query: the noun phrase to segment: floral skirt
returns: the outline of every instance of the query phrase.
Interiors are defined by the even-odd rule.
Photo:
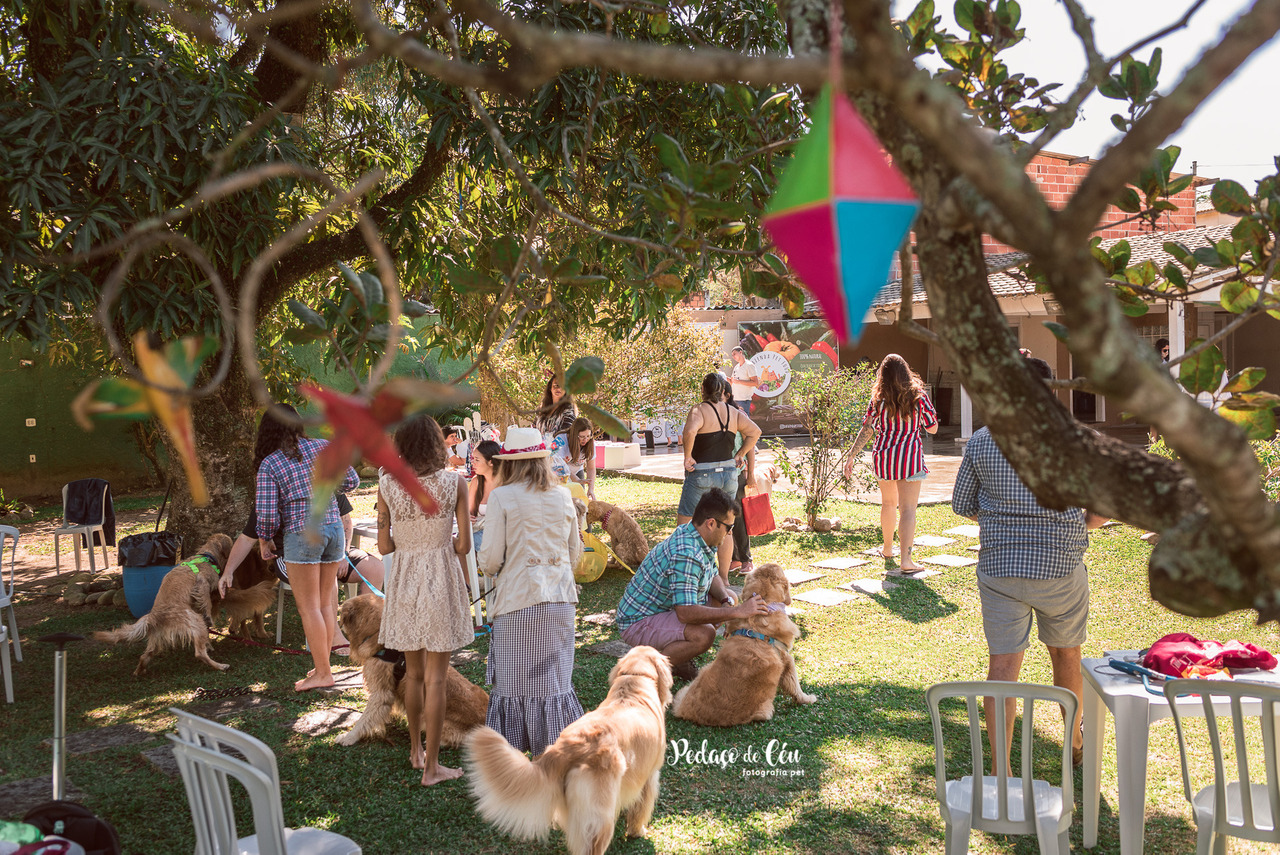
[[[507,613],[494,618],[485,678],[491,688],[486,724],[503,735],[515,749],[530,751],[535,757],[555,741],[563,729],[584,714],[572,685],[576,607],[574,603],[540,603],[515,612]]]

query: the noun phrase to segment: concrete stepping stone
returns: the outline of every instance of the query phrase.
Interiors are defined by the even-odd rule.
[[[173,753],[171,745],[167,744],[142,751],[140,755],[162,773],[170,777],[176,777],[181,773]],[[243,754],[233,747],[223,745],[222,752],[241,760],[246,760]]]
[[[867,578],[853,581],[837,587],[865,594],[880,594],[899,587],[899,584],[889,579],[875,578]]]
[[[954,527],[945,531],[944,533],[968,537],[978,537],[980,533],[978,524],[966,524]]]
[[[955,542],[955,538],[948,538],[928,534],[915,537],[914,544],[922,546],[935,547],[948,545]]]
[[[351,668],[333,669],[332,671],[335,681],[335,687],[343,690],[352,689],[358,689],[363,687],[363,668],[352,667]]]
[[[83,731],[66,735],[65,746],[68,753],[74,755],[87,754],[110,748],[145,743],[157,737],[132,723],[127,723]],[[50,738],[42,741],[50,747],[54,741]]]
[[[881,546],[875,546],[862,551],[860,554],[867,555],[882,559],[884,558]],[[892,550],[892,554],[896,556],[900,554],[899,546],[895,545]]]
[[[792,606],[786,606],[784,609],[784,613],[789,617],[794,617],[806,614],[804,609]]]
[[[812,563],[808,566],[823,569],[844,570],[868,564],[869,562],[863,559],[848,557],[834,557],[821,561]]]
[[[976,558],[954,555],[944,554],[919,559],[922,563],[935,564],[948,567],[966,567],[976,565],[978,562]]]
[[[0,818],[17,821],[30,810],[51,800],[51,774],[39,777],[23,779],[0,785]],[[68,779],[64,779],[64,800],[83,803],[89,796],[78,788]]]
[[[793,587],[823,578],[823,574],[810,573],[804,570],[796,569],[785,569],[784,574],[788,581]]]
[[[981,544],[975,544],[966,547],[966,550],[972,552],[981,552]]]
[[[941,571],[929,569],[924,569],[909,573],[905,573],[899,568],[894,568],[886,572],[887,577],[918,580],[934,576],[941,575]]]
[[[595,654],[612,656],[616,658],[621,658],[631,649],[631,645],[626,642],[619,639],[599,643],[586,648],[586,651]]]
[[[609,611],[585,616],[583,619],[586,622],[602,626],[612,626],[616,625],[616,608]]]
[[[858,599],[857,595],[845,591],[823,588],[819,588],[798,594],[794,594],[792,599],[828,607],[842,604],[852,600]]]
[[[294,732],[312,736],[324,736],[335,730],[340,729],[344,731],[353,726],[362,713],[356,710],[341,708],[327,708],[310,712],[296,719],[290,726]]]
[[[477,661],[483,661],[485,657],[477,651],[469,648],[457,651],[452,654],[450,660],[450,664],[455,668],[461,665]]]

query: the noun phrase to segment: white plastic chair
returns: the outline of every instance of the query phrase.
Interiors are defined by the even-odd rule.
[[[19,663],[23,660],[15,611],[13,603],[15,583],[16,548],[20,532],[13,526],[0,526],[0,623],[4,620],[4,612],[7,611],[7,620],[9,632],[14,648],[14,656]],[[6,539],[11,540],[9,562],[8,582],[6,586],[3,576],[3,563],[5,543]],[[8,650],[6,645],[4,656],[7,663],[8,657]],[[7,666],[5,672],[7,681],[9,672]],[[12,702],[11,694],[8,701]]]
[[[7,703],[14,703],[11,667],[7,639],[7,628],[0,622],[0,676],[3,680]]]
[[[1075,694],[1057,687],[1012,682],[974,681],[943,683],[931,686],[925,693],[934,729],[937,796],[946,831],[945,844],[948,855],[969,852],[970,828],[1004,834],[1036,834],[1041,853],[1069,853],[1068,835],[1074,807],[1071,755],[1072,742],[1071,727],[1078,706]],[[1044,781],[1032,779],[1034,701],[1043,701],[1064,709],[1062,761],[1062,787],[1054,787]],[[983,697],[995,697],[994,756],[1007,758],[1005,699],[1022,699],[1021,777],[1010,778],[1008,764],[1002,763],[998,776],[984,775],[983,741],[986,735],[979,713]],[[943,732],[939,704],[945,698],[965,698],[968,716],[971,774],[958,780],[947,780]]]
[[[102,513],[97,521],[69,521],[66,512],[69,483],[62,488],[63,508],[63,524],[53,532],[55,555],[55,573],[60,572],[59,537],[69,535],[73,538],[75,561],[77,573],[81,567],[80,553],[82,536],[86,538],[91,573],[96,573],[94,558],[93,538],[95,531],[101,533],[101,547],[105,571],[110,565],[106,551],[105,520],[107,508],[107,493],[110,484],[104,484],[101,504]]]
[[[1226,836],[1280,844],[1280,763],[1277,756],[1277,704],[1280,700],[1280,686],[1241,682],[1178,679],[1166,682],[1164,692],[1169,701],[1178,735],[1185,795],[1192,806],[1198,829],[1197,853],[1226,853]],[[1214,782],[1193,794],[1182,718],[1192,715],[1205,717],[1214,763]],[[1235,780],[1228,780],[1225,771],[1224,755],[1217,714],[1225,701],[1229,703],[1236,771]],[[1251,773],[1246,741],[1247,723],[1256,723],[1261,732],[1263,759],[1261,764],[1255,762]],[[1203,692],[1192,704],[1178,703],[1178,697]],[[1199,709],[1194,712],[1184,710],[1186,706]],[[1245,711],[1245,704],[1256,708]]]
[[[196,833],[196,855],[360,855],[362,849],[351,840],[333,832],[312,828],[291,829],[284,826],[279,779],[274,755],[269,747],[249,735],[179,710],[173,709],[178,718],[178,732],[169,736],[185,784]],[[255,835],[237,839],[228,776],[237,779],[244,787],[251,803]],[[228,749],[238,752],[244,759],[226,753]]]

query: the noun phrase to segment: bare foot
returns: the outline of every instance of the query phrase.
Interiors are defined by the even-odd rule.
[[[421,746],[415,748],[411,748],[410,755],[411,768],[420,770],[424,769],[424,754]]]
[[[904,573],[912,573],[919,572],[926,569],[909,559],[904,559],[900,565],[900,570]]]
[[[295,682],[295,691],[300,692],[308,691],[313,689],[332,688],[335,684],[331,674],[326,678],[319,677],[313,674],[309,674],[306,678]]]
[[[460,778],[463,774],[461,769],[446,767],[442,765],[436,764],[433,768],[424,770],[423,776],[421,782],[422,786],[430,786],[445,781]]]

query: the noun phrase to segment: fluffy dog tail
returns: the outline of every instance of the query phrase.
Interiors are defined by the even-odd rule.
[[[222,607],[231,615],[250,615],[264,611],[276,601],[275,587],[276,583],[274,579],[267,579],[247,589],[230,588],[220,602]]]
[[[556,803],[561,794],[561,782],[552,780],[547,771],[510,746],[502,735],[487,727],[478,727],[469,734],[466,741],[466,759],[471,790],[481,816],[507,834],[522,839],[547,839],[554,820]]]
[[[109,643],[130,642],[140,641],[146,638],[148,632],[150,613],[132,624],[124,624],[115,630],[107,631],[96,631],[92,633],[92,637],[97,640]]]

